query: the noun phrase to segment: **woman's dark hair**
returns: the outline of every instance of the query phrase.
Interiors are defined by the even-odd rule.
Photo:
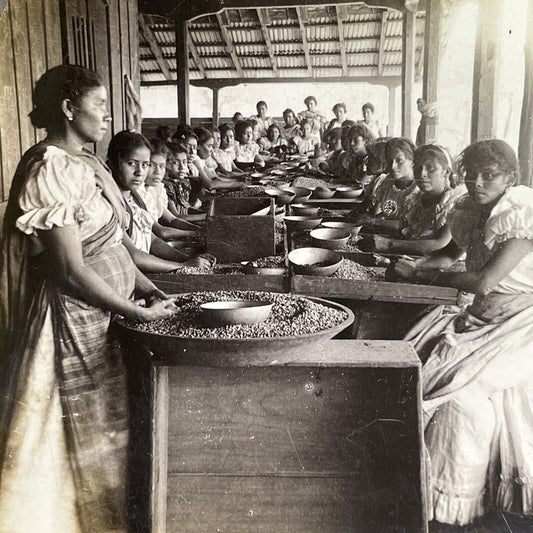
[[[449,180],[451,188],[455,188],[461,181],[454,172],[453,163],[450,153],[445,148],[435,144],[429,144],[417,148],[414,155],[414,168],[415,170],[423,164],[428,156],[436,159],[442,167],[450,169]]]
[[[176,131],[173,135],[172,137],[172,141],[177,142],[183,142],[193,131],[192,127],[186,124],[182,124],[177,127]]]
[[[34,109],[29,114],[32,124],[37,128],[50,128],[57,127],[66,118],[62,110],[62,102],[67,99],[72,101],[74,105],[79,105],[80,101],[90,90],[104,85],[103,81],[99,74],[83,67],[68,65],[58,65],[44,73],[36,83],[32,97]]]
[[[367,163],[367,175],[378,175],[387,171],[387,165],[386,148],[387,144],[390,139],[381,139],[366,145],[367,154],[368,158]]]
[[[235,136],[237,140],[241,138],[244,133],[246,129],[250,127],[253,131],[253,125],[251,121],[249,120],[243,120],[238,122],[237,122],[235,126]]]
[[[349,128],[347,135],[347,139],[361,136],[366,143],[372,142],[376,140],[374,133],[362,122],[358,122]]]
[[[162,155],[166,157],[168,156],[169,152],[168,146],[166,141],[159,138],[154,138],[156,139],[151,139],[150,142],[152,148],[151,153],[151,155]]]
[[[273,141],[273,132],[274,130],[278,130],[279,134],[280,137],[281,135],[281,131],[278,125],[276,124],[272,124],[268,127],[267,131],[266,136],[269,141]]]
[[[365,110],[368,109],[373,113],[375,112],[375,108],[373,104],[369,102],[366,102],[362,107],[363,114]]]
[[[258,110],[260,106],[264,105],[264,106],[268,108],[268,107],[265,101],[258,101],[256,105],[256,109]]]
[[[233,115],[232,120],[235,124],[236,123],[239,121],[243,120],[243,116],[242,113],[238,112],[237,112]]]
[[[458,168],[463,178],[468,173],[472,173],[478,170],[491,165],[497,165],[500,171],[513,177],[512,185],[518,181],[519,173],[519,165],[517,157],[513,149],[504,141],[496,139],[490,139],[476,142],[465,148],[458,158]]]
[[[407,138],[401,137],[393,137],[387,142],[386,147],[386,158],[388,164],[392,159],[392,154],[395,149],[402,151],[407,159],[412,161],[414,158],[415,146],[411,140]]]
[[[121,131],[112,138],[109,144],[107,155],[107,160],[109,165],[113,172],[116,172],[119,166],[119,162],[129,157],[130,153],[137,148],[145,147],[152,153],[152,147],[150,143],[142,134],[128,131]]]
[[[197,138],[198,144],[203,144],[209,140],[213,138],[213,134],[207,129],[202,127],[199,127],[194,130],[194,134],[195,134]]]
[[[284,120],[286,120],[287,116],[292,113],[296,120],[296,123],[298,123],[298,118],[296,114],[292,109],[288,108],[284,110],[282,115]]]
[[[171,129],[168,125],[164,124],[162,124],[157,127],[156,132],[156,137],[161,140],[166,142],[168,138],[171,137]]]
[[[312,101],[314,101],[316,105],[317,103],[317,99],[313,96],[307,96],[304,100],[304,104],[307,106],[309,106],[309,103]]]
[[[227,131],[231,130],[235,135],[235,129],[233,125],[229,123],[225,123],[221,125],[220,125],[218,129],[222,137]]]
[[[188,152],[186,146],[181,143],[174,142],[170,142],[166,145],[169,152],[172,156],[176,156],[178,153],[182,153],[187,154]]]
[[[343,108],[345,113],[346,113],[347,109],[346,108],[346,104],[344,103],[338,103],[334,105],[332,109],[333,113],[336,113],[339,108]]]

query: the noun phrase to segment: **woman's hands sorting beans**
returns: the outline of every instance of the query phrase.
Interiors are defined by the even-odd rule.
[[[134,319],[138,322],[149,322],[151,321],[169,317],[173,315],[178,311],[178,307],[176,305],[176,299],[165,295],[165,299],[161,300],[156,298],[152,299],[148,306],[145,306],[145,300],[137,300],[138,307],[136,315]]]

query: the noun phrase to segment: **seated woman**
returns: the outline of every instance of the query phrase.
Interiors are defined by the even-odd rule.
[[[233,125],[229,123],[225,123],[219,127],[220,137],[220,147],[213,149],[213,157],[217,163],[217,171],[220,175],[239,178],[244,176],[244,174],[235,164],[236,155],[235,148],[235,131]]]
[[[457,185],[453,171],[452,160],[449,154],[443,147],[436,145],[427,145],[417,149],[414,158],[414,176],[418,189],[415,193],[412,205],[409,210],[403,210],[400,214],[400,226],[402,239],[395,239],[375,235],[358,244],[361,249],[367,249],[384,252],[424,255],[445,247],[451,240],[451,234],[447,223],[447,217],[454,206],[456,201],[467,192],[466,187],[462,184]]]
[[[335,116],[335,118],[330,121],[326,128],[324,132],[324,138],[326,133],[333,129],[338,128],[342,128],[343,124],[346,120],[346,113],[347,111],[345,103],[338,103],[333,106],[332,110]]]
[[[318,107],[317,99],[313,96],[309,96],[305,98],[304,103],[307,109],[297,114],[301,124],[303,120],[309,121],[311,125],[311,134],[320,140],[323,131],[328,121],[318,110],[317,105]]]
[[[189,255],[177,250],[156,235],[152,230],[156,222],[147,209],[137,190],[144,185],[150,162],[150,144],[141,134],[123,131],[113,137],[108,148],[108,162],[114,178],[122,193],[129,215],[129,220],[127,232],[136,248],[152,257],[152,263],[148,271],[153,272],[168,272],[176,269],[185,264],[192,266],[197,266],[205,261],[200,258],[192,259]],[[172,230],[181,236],[182,232],[173,228],[166,228],[169,232]]]
[[[283,138],[289,143],[295,136],[301,135],[301,131],[300,127],[299,122],[293,110],[288,108],[283,113],[283,118],[285,123],[281,129],[281,133]]]
[[[267,115],[268,107],[265,101],[259,101],[256,105],[257,115],[252,115],[249,120],[254,120],[257,122],[259,138],[266,136],[268,129],[271,125],[275,123],[273,119]]]
[[[414,264],[404,261],[397,262],[396,271],[403,278],[457,288],[474,294],[473,305],[462,309],[446,307],[434,308],[407,336],[424,362],[423,385],[425,424],[425,440],[428,453],[429,517],[446,524],[467,524],[492,509],[531,515],[533,511],[533,283],[533,191],[528,187],[515,185],[518,175],[518,162],[513,150],[502,140],[488,140],[474,143],[463,151],[458,165],[464,175],[469,195],[457,203],[449,218],[452,240],[447,247]],[[465,251],[467,272],[443,272]]]
[[[130,252],[131,244],[124,232],[127,219],[120,194],[105,164],[84,146],[102,141],[111,120],[106,90],[98,73],[80,67],[61,65],[46,71],[37,82],[33,95],[32,126],[46,129],[46,138],[28,150],[17,167],[6,212],[0,260],[0,366],[1,373],[0,430],[0,531],[15,533],[38,532],[127,531],[126,504],[128,430],[126,372],[117,343],[112,334],[112,315],[121,315],[135,321],[148,321],[171,316],[176,310],[173,299],[169,299],[135,268]],[[146,308],[135,302],[133,294],[151,300]]]
[[[313,125],[313,120],[305,119],[301,121],[300,125],[302,133],[301,136],[297,136],[293,138],[292,142],[296,145],[298,153],[302,155],[306,155],[310,157],[314,156],[315,152],[315,148],[320,145],[320,138],[312,133]]]
[[[248,120],[237,122],[235,129],[235,138],[236,136],[235,149],[236,155],[235,162],[237,166],[243,170],[248,167],[253,166],[265,167],[265,162],[259,153],[259,145],[254,141],[253,130],[253,124]]]
[[[273,155],[279,155],[282,148],[287,146],[287,142],[281,135],[281,130],[277,124],[271,124],[268,129],[266,136],[259,139],[258,144],[262,151],[269,152]]]
[[[388,173],[379,176],[367,186],[363,200],[359,207],[350,214],[349,218],[363,224],[389,229],[398,230],[400,226],[399,219],[401,212],[408,212],[411,208],[418,188],[414,179],[413,164],[415,148],[412,142],[405,138],[393,138],[388,141],[385,147]]]

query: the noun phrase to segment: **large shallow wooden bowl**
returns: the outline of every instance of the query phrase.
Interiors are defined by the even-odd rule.
[[[294,215],[292,216],[285,216],[284,221],[286,225],[289,230],[303,230],[317,228],[320,224],[322,222],[322,218],[314,217],[302,216],[298,216]]]
[[[344,229],[322,228],[314,229],[310,234],[313,245],[332,250],[340,249],[346,245],[350,237],[350,232]]]
[[[360,231],[362,227],[361,225],[356,225],[355,223],[339,221],[325,221],[327,222],[322,222],[321,226],[325,228],[335,229],[339,229],[344,230],[350,232],[352,237],[356,236]]]
[[[175,336],[143,332],[136,329],[122,321],[117,322],[122,333],[130,344],[138,345],[140,349],[149,350],[154,360],[160,360],[171,361],[178,365],[195,366],[209,366],[213,367],[263,365],[279,360],[290,361],[306,355],[311,350],[320,350],[323,343],[329,340],[351,325],[354,320],[354,314],[349,308],[337,303],[313,297],[306,297],[310,300],[328,307],[343,311],[347,318],[336,326],[313,333],[296,336],[252,338],[235,338],[231,339],[223,338],[206,339],[200,338],[183,338]]]
[[[288,255],[289,262],[295,274],[327,277],[335,273],[341,265],[342,259],[341,255],[333,251],[322,248],[308,247],[293,250]]]

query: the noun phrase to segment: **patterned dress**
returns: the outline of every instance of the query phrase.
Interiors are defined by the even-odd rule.
[[[423,406],[426,426],[425,440],[428,453],[429,517],[445,523],[462,525],[496,507],[511,512],[533,515],[533,253],[529,252],[487,296],[475,296],[473,304],[465,308],[441,306],[431,311],[407,336],[425,363],[423,367]],[[487,217],[467,196],[461,199],[448,219],[453,239],[467,254],[467,271],[479,271],[493,256],[501,244],[510,239],[533,239],[533,190],[524,186],[509,188]]]
[[[1,353],[10,355],[3,365],[4,379],[3,400],[0,405],[1,431],[0,531],[13,533],[35,531],[42,533],[95,533],[126,530],[125,507],[127,427],[127,401],[124,370],[119,352],[109,332],[111,313],[90,304],[55,278],[42,235],[52,227],[78,226],[84,261],[113,290],[124,297],[132,297],[136,273],[130,255],[121,243],[126,218],[119,191],[103,163],[89,154],[73,156],[54,146],[41,143],[26,152],[16,171],[4,224],[4,237],[0,267],[2,335]]]
[[[418,189],[417,185],[414,181],[407,187],[402,189],[396,186],[397,182],[393,176],[384,174],[377,177],[375,181],[371,184],[371,199],[376,215],[383,215],[384,219],[397,220],[401,213],[409,212],[413,205]]]

